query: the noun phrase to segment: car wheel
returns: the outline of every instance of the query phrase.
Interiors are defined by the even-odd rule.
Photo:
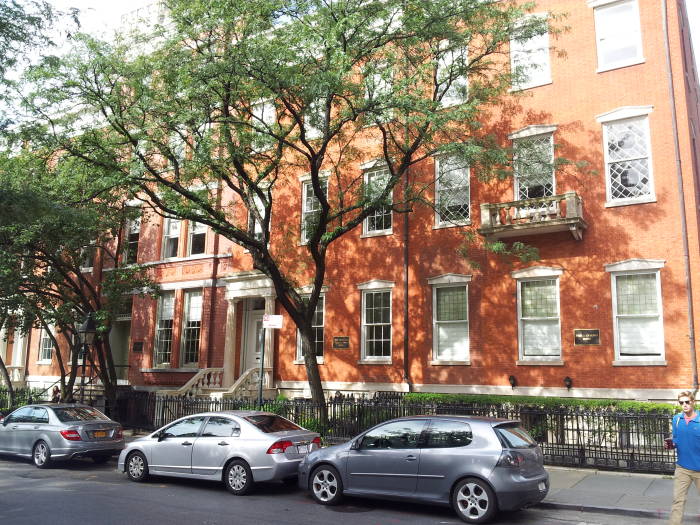
[[[128,478],[132,481],[137,482],[145,481],[149,475],[148,465],[145,456],[140,452],[133,452],[126,458],[126,470]]]
[[[226,468],[224,474],[224,482],[226,487],[229,492],[235,495],[245,495],[252,489],[253,483],[252,473],[247,463],[242,460],[234,460],[229,463]]]
[[[468,523],[485,523],[492,519],[496,513],[497,509],[497,503],[495,495],[493,491],[489,485],[483,481],[475,478],[468,478],[459,482],[453,490],[451,501],[453,509],[462,520]]]
[[[34,445],[32,455],[35,466],[41,469],[46,468],[50,465],[51,461],[51,453],[50,449],[48,445],[45,441],[41,440]]]
[[[343,488],[342,481],[338,472],[334,467],[328,465],[324,465],[317,468],[312,472],[310,486],[312,495],[316,502],[325,505],[336,505],[341,502],[343,495]]]
[[[110,459],[110,456],[93,456],[92,459],[94,463],[99,465],[107,463]]]

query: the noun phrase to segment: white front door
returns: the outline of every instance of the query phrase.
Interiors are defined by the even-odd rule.
[[[263,318],[264,312],[258,311],[248,312],[246,329],[245,348],[244,350],[242,372],[254,367],[260,368],[261,363],[262,351],[265,339],[265,331],[263,327]]]

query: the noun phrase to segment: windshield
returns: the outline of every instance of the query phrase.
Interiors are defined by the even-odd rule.
[[[537,445],[536,441],[529,435],[527,431],[517,424],[511,424],[507,425],[501,425],[495,428],[497,434],[506,448],[529,448],[536,447]]]
[[[94,408],[88,407],[69,407],[65,408],[54,408],[53,410],[57,417],[61,422],[78,421],[109,420],[109,418]]]
[[[281,431],[298,430],[302,430],[299,426],[286,419],[279,416],[270,414],[271,415],[261,415],[249,416],[244,419],[251,423],[264,433],[272,433]]]

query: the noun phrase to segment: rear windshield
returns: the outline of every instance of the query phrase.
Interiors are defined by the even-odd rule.
[[[536,441],[529,435],[527,431],[517,424],[511,425],[501,425],[495,428],[497,434],[506,448],[531,448],[537,446]]]
[[[65,408],[52,408],[57,417],[62,422],[77,421],[108,420],[109,418],[94,408],[88,407],[69,407]]]
[[[276,415],[257,415],[244,418],[254,425],[260,430],[265,433],[272,433],[281,431],[298,430],[302,430],[299,426],[286,419]]]

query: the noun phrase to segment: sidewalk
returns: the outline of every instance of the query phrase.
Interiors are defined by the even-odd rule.
[[[550,475],[550,490],[545,500],[538,507],[575,510],[651,518],[668,519],[672,502],[673,484],[672,476],[653,474],[643,474],[554,467],[545,467]],[[696,488],[691,486],[688,494],[684,523],[700,523],[700,497]]]

